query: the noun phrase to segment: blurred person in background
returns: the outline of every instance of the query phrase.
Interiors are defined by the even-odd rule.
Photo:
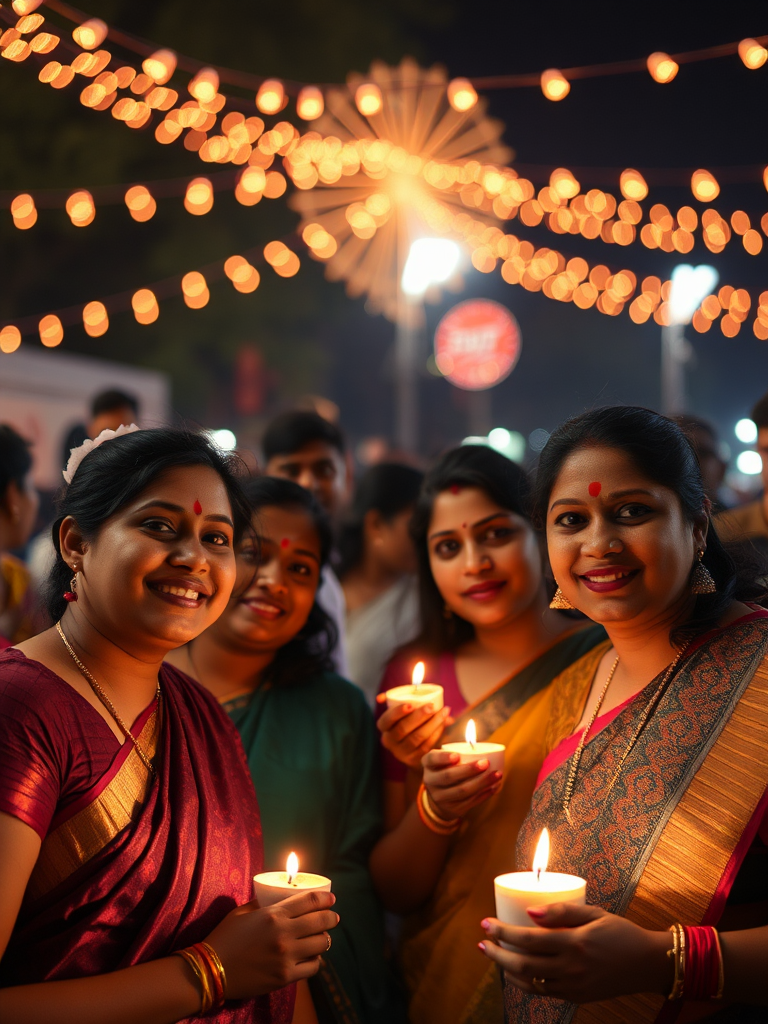
[[[735,502],[735,495],[725,485],[725,476],[728,466],[728,461],[723,455],[724,446],[714,425],[706,419],[690,414],[682,414],[674,419],[691,441],[699,463],[705,493],[711,502],[714,510],[718,511]]]
[[[76,424],[69,431],[64,440],[62,450],[62,467],[66,466],[72,449],[78,447],[88,438],[94,439],[105,429],[115,430],[122,424],[128,425],[137,421],[139,416],[140,406],[136,397],[118,389],[109,389],[97,394],[92,400],[90,408],[90,417],[87,424]]]
[[[313,411],[295,410],[278,415],[268,426],[262,439],[262,449],[265,475],[292,480],[312,493],[335,526],[349,498],[352,477],[351,464],[344,435],[338,426]],[[331,564],[334,560],[333,554],[329,563],[324,566],[317,601],[331,618],[337,628],[337,643],[332,655],[336,671],[345,678],[349,677],[345,637],[345,605],[343,589]]]
[[[62,443],[61,458],[62,468],[66,467],[72,450],[79,447],[88,439],[94,440],[104,429],[117,430],[122,424],[127,426],[139,420],[140,403],[134,395],[115,388],[96,393],[90,404],[90,415],[87,424],[79,423],[70,428]],[[35,590],[41,592],[55,561],[55,552],[51,536],[50,525],[46,525],[30,545],[28,556],[28,568]],[[46,616],[41,604],[38,614]]]
[[[298,995],[313,1006],[320,1024],[397,1024],[397,1003],[385,961],[383,917],[368,870],[368,856],[382,829],[377,732],[360,690],[334,673],[329,655],[336,633],[332,622],[315,601],[320,575],[333,543],[328,518],[309,491],[287,480],[260,477],[245,484],[254,534],[245,537],[237,553],[238,581],[226,610],[202,635],[168,657],[170,662],[211,690],[240,732],[260,805],[267,868],[282,870],[291,851],[298,853],[300,869],[331,877],[341,920],[309,991]]]
[[[413,639],[419,631],[418,600],[416,581],[416,551],[408,529],[423,477],[421,472],[409,466],[395,463],[381,463],[368,469],[357,483],[349,512],[345,518],[339,537],[340,564],[339,571],[346,603],[346,640],[350,679],[363,690],[370,705],[374,704],[385,666],[396,649]]]
[[[758,400],[752,410],[750,416],[757,428],[757,439],[755,447],[762,459],[762,469],[761,473],[763,493],[754,500],[739,507],[721,512],[715,520],[719,537],[726,542],[749,541],[762,552],[768,553],[768,392]]]
[[[39,503],[39,497],[32,481],[32,459],[28,443],[12,427],[2,424],[0,428],[0,649],[27,639],[37,631],[34,613],[35,602],[29,572],[22,562],[10,552],[20,550],[27,544],[36,520]]]

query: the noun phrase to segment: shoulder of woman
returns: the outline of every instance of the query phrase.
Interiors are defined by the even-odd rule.
[[[40,662],[28,657],[21,651],[11,646],[0,652],[0,716],[13,713],[14,708],[26,707],[38,716],[46,711],[47,707],[55,703],[59,712],[63,693],[74,693],[71,687],[53,671]]]

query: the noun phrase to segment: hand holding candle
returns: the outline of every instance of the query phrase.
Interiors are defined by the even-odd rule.
[[[331,888],[331,880],[321,875],[304,872],[300,872],[297,855],[292,852],[287,859],[286,871],[266,872],[253,876],[253,894],[262,908],[270,906],[296,894],[317,891],[329,892]]]
[[[497,917],[500,922],[518,927],[534,927],[535,923],[528,913],[528,908],[544,906],[565,901],[585,905],[586,881],[578,876],[556,872],[547,872],[550,844],[549,834],[546,828],[541,833],[533,859],[533,870],[528,872],[515,872],[497,876],[494,881]],[[515,947],[503,942],[499,942],[504,948],[516,951]]]
[[[445,727],[449,722],[450,708],[444,707],[444,694],[442,686],[424,682],[425,664],[420,661],[413,668],[411,684],[395,687],[378,695],[377,701],[380,705],[386,703],[387,708],[377,719],[377,726],[382,735],[382,744],[397,760],[411,768],[418,769],[421,765],[422,758],[439,743]]]

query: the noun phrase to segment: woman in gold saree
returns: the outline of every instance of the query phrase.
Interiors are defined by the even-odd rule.
[[[536,508],[546,523],[550,559],[563,599],[604,625],[610,639],[557,681],[549,733],[549,754],[518,842],[518,866],[530,867],[534,843],[545,826],[552,836],[551,868],[583,876],[587,883],[587,905],[563,904],[528,909],[535,928],[517,928],[486,920],[485,952],[505,969],[505,1011],[509,1022],[663,1022],[705,1019],[744,1024],[768,1020],[768,847],[768,657],[768,613],[748,601],[761,595],[756,568],[739,567],[715,535],[691,444],[674,423],[646,409],[618,408],[594,411],[570,421],[553,434],[540,462]],[[499,939],[517,950],[501,949]]]
[[[374,878],[387,908],[406,914],[399,959],[410,996],[410,1019],[419,1024],[500,1024],[503,1014],[498,976],[476,952],[479,919],[493,909],[493,876],[509,868],[515,834],[526,813],[544,753],[544,735],[550,712],[552,679],[603,638],[603,633],[549,609],[538,539],[526,515],[530,485],[522,469],[489,448],[466,446],[447,453],[427,475],[412,526],[417,545],[424,633],[388,667],[382,690],[407,682],[416,660],[427,662],[426,681],[441,684],[455,720],[451,723],[445,711],[391,709],[378,719],[387,756],[385,766],[389,832],[379,843],[370,862]],[[479,737],[506,745],[503,779],[481,762],[479,768],[454,765],[449,754],[433,750],[442,741],[462,739],[469,718],[474,719]],[[430,829],[413,797],[422,777],[421,759],[426,755],[429,806],[450,824],[442,835]]]

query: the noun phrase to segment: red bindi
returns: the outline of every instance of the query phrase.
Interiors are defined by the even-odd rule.
[[[281,548],[285,549],[289,547],[290,546],[290,542],[288,538],[283,538],[280,543]]]
[[[202,506],[199,500],[195,500],[193,507],[193,510],[196,515],[202,514]]]
[[[597,497],[601,492],[602,486],[600,482],[591,482],[588,487],[588,491],[589,495],[593,497]]]
[[[450,486],[450,492],[455,495],[459,494],[461,490],[461,489],[460,485],[456,484],[454,484]]]

